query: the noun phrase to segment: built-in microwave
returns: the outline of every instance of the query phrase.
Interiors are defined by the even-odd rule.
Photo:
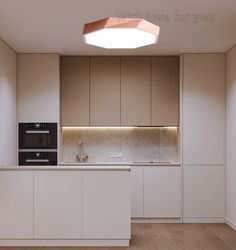
[[[57,149],[57,123],[19,123],[19,150],[23,150],[28,149],[32,150],[35,149]]]

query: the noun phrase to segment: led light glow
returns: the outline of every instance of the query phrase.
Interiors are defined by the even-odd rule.
[[[69,130],[82,130],[87,129],[94,130],[98,129],[103,130],[111,129],[112,130],[119,130],[124,129],[128,130],[136,128],[134,127],[127,127],[129,126],[125,127],[127,126],[123,127],[111,126],[95,126],[81,127],[83,126],[79,127],[81,126],[76,127],[72,126],[65,126],[67,127],[62,127],[62,129]]]
[[[110,28],[106,28],[98,31],[93,32],[86,35],[85,34],[85,39],[86,43],[92,45],[109,49],[114,49],[118,48],[123,49],[131,49],[152,44],[156,42],[157,38],[155,35],[138,29],[130,28],[132,29],[122,28],[118,28],[114,29]]]
[[[161,127],[143,127],[127,126],[120,127],[118,126],[89,126],[85,127],[79,126],[78,127],[72,126],[66,126],[61,128],[64,130],[82,130],[87,129],[94,130],[98,129],[105,130],[123,130],[140,129],[160,129],[164,128],[171,129],[177,129],[178,127],[169,126]]]
[[[86,24],[84,28],[84,33],[83,33],[85,41],[88,44],[109,49],[132,49],[156,43],[158,39],[159,31],[159,27],[143,19],[121,18],[110,17],[93,23]]]

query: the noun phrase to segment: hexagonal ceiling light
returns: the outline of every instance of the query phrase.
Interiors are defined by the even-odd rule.
[[[92,45],[109,49],[131,49],[153,44],[157,42],[160,30],[159,26],[153,24],[143,19],[135,18],[127,18],[110,17],[94,22],[85,24],[83,34],[86,43]]]

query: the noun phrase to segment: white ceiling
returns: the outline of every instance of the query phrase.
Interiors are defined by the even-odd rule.
[[[9,0],[0,0],[0,37],[18,52],[33,53],[53,53],[87,55],[106,55],[133,54],[133,55],[193,53],[226,52],[236,41],[236,0],[115,0]],[[108,50],[91,46],[84,44],[82,36],[83,27],[84,23],[93,21],[109,16],[136,17],[141,17],[160,26],[160,33],[158,44],[131,50]],[[196,16],[199,18],[195,24]]]

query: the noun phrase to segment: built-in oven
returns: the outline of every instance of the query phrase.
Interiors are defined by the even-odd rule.
[[[57,152],[47,152],[43,151],[33,152],[32,151],[28,152],[20,151],[19,154],[19,164],[20,166],[29,165],[39,165],[37,166],[46,165],[57,165]]]
[[[57,165],[57,123],[43,123],[40,122],[36,123],[19,123],[19,152],[18,159],[19,165]]]
[[[19,149],[57,149],[57,123],[19,123]]]

